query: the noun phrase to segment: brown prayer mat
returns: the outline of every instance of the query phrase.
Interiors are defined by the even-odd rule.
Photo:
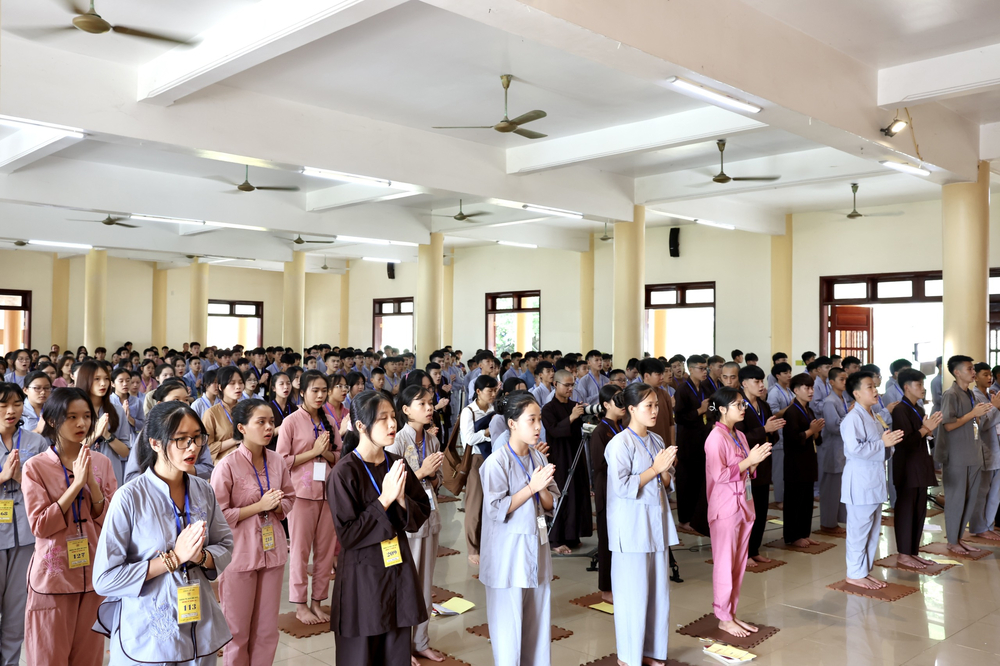
[[[737,637],[718,628],[719,621],[714,614],[707,614],[695,621],[677,630],[677,633],[697,638],[709,639],[746,650],[755,647],[778,632],[778,628],[750,622],[758,627],[758,632],[752,633],[746,637]]]
[[[460,500],[456,497],[450,496],[439,495],[437,497],[437,501],[439,504],[443,503],[456,502]],[[463,662],[455,662],[458,663],[465,663]]]
[[[774,510],[783,511],[783,509],[779,507],[777,502],[771,502],[768,504],[768,508]]]
[[[696,530],[692,528],[686,528],[678,525],[676,528],[677,531],[681,533],[693,535],[706,538],[709,538],[708,535],[704,535]]]
[[[746,568],[746,573],[763,573],[787,564],[787,562],[772,558],[770,563],[757,563],[755,567],[750,567]],[[709,564],[714,564],[714,560],[710,559],[705,562]]]
[[[289,635],[295,638],[305,638],[332,631],[329,620],[315,625],[306,625],[297,620],[294,612],[291,612],[278,615],[278,627],[280,631]],[[330,606],[320,606],[325,613],[330,613]]]
[[[822,529],[812,531],[814,535],[826,536],[831,538],[846,539],[846,530],[844,534],[839,534],[831,532],[826,531]]]
[[[811,545],[806,548],[801,548],[786,544],[781,538],[763,545],[767,548],[772,548],[807,554],[819,554],[835,547],[836,543],[822,542],[818,545]]]
[[[967,541],[976,545],[982,545],[994,548],[1000,548],[1000,540],[992,540],[979,537],[971,534],[967,534],[961,538],[963,541]]]
[[[417,662],[423,666],[430,666],[434,665],[441,666],[472,666],[467,662],[463,661],[449,655],[442,653],[444,657],[443,662],[438,662],[422,657],[415,655]]]
[[[488,624],[483,624],[465,628],[467,632],[477,636],[489,639],[490,638]],[[573,635],[572,631],[568,630],[552,625],[551,628],[551,638],[552,642],[566,638]]]
[[[585,596],[570,600],[569,603],[585,608],[589,608],[591,605],[601,603],[603,600],[599,591]]]
[[[460,553],[460,551],[453,549],[445,547],[439,545],[437,552],[437,557],[443,557],[458,554]]]
[[[918,588],[893,583],[889,583],[886,587],[879,589],[867,589],[846,583],[846,579],[826,586],[830,589],[840,591],[858,596],[892,602],[914,593],[918,592]]]
[[[583,666],[618,666],[618,662],[617,653],[612,654],[584,664]],[[669,657],[666,662],[666,666],[691,666],[685,662],[678,661]]]
[[[960,560],[964,559],[973,561],[982,559],[991,554],[991,551],[983,550],[976,552],[963,554],[955,553],[949,550],[946,543],[940,542],[933,542],[920,547],[918,551],[938,555],[947,558],[956,559]]]
[[[875,565],[887,568],[891,568],[923,575],[936,576],[954,567],[956,565],[948,564],[937,564],[929,565],[923,569],[916,569],[903,565],[898,562],[898,554],[893,554],[889,556],[875,561]]]
[[[462,594],[458,593],[442,588],[433,585],[431,589],[432,602],[437,603],[441,603],[455,597],[464,598]]]

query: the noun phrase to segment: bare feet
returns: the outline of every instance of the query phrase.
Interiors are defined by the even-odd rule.
[[[807,538],[806,541],[808,541],[809,545],[819,545],[822,543],[821,542],[814,540],[810,538]]]
[[[904,554],[900,554],[896,556],[898,564],[913,569],[919,570],[926,569],[927,565],[922,562],[919,558]]]
[[[866,577],[867,578],[857,579],[847,578],[846,582],[851,585],[865,589],[878,589],[877,585]]]
[[[676,527],[678,527],[685,530],[692,530],[690,523],[681,523]]]
[[[648,657],[642,657],[642,664],[645,664],[647,666],[665,666],[665,662]]]
[[[981,533],[976,534],[972,535],[986,540],[996,541],[1000,541],[1000,535],[990,529]]]
[[[947,549],[951,552],[961,555],[967,555],[969,552],[963,544],[960,542],[955,544],[947,543]]]
[[[813,542],[809,539],[803,538],[795,541],[789,545],[800,548],[808,548]]]
[[[411,655],[411,659],[410,666],[420,666],[419,662],[415,656]]]
[[[821,526],[820,531],[825,534],[837,536],[846,536],[846,529],[842,527],[838,526],[834,527],[825,527]]]
[[[475,566],[479,566],[480,560],[479,554],[469,554],[468,559],[469,563]]]
[[[737,637],[746,637],[750,635],[750,631],[748,630],[740,624],[734,621],[719,621],[719,629]]]
[[[960,541],[960,545],[970,552],[981,552],[982,549],[972,546],[964,542]]]
[[[753,556],[751,557],[755,562],[765,564],[772,562],[772,559],[761,555]]]
[[[568,546],[564,545],[560,545],[551,549],[553,554],[558,555],[568,555],[572,553],[572,550]]]
[[[749,569],[754,568],[757,566],[757,562],[752,558],[748,558],[746,562],[746,568]]]
[[[601,598],[603,602],[608,603],[614,605],[613,597],[613,593],[609,591],[601,592]]]
[[[914,559],[928,566],[932,566],[938,562],[935,562],[935,561],[917,556],[914,556]]]
[[[425,650],[419,651],[415,654],[428,659],[435,662],[440,662],[444,661],[444,655],[440,652],[432,648],[428,648]]]
[[[738,619],[734,617],[734,621],[747,630],[752,633],[756,633],[759,631],[756,626],[746,622]]]
[[[305,604],[296,604],[296,619],[303,624],[308,625],[316,625],[322,622],[312,611],[309,605]]]
[[[870,575],[866,577],[871,583],[875,584],[876,588],[874,589],[882,589],[888,586],[888,583],[877,579]]]
[[[320,601],[313,600],[311,607],[311,610],[314,616],[318,618],[322,622],[330,622],[330,615],[322,610],[320,605]]]
[[[783,502],[777,502],[776,505],[777,509],[782,510],[783,510]]]

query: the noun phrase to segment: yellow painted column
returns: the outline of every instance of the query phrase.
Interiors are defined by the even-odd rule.
[[[989,238],[990,172],[988,161],[980,161],[977,182],[949,184],[942,187],[942,242],[944,345],[943,383],[946,389],[954,379],[945,368],[949,356],[960,354],[979,360],[985,358],[987,353],[989,264],[988,259]]]
[[[529,317],[529,313],[516,313],[516,347],[515,351],[519,351],[523,354],[531,350],[531,340],[532,334]]]
[[[85,257],[84,312],[84,344],[91,353],[96,347],[105,345],[106,302],[107,296],[107,251],[91,249]]]
[[[786,214],[785,227],[785,234],[771,236],[771,353],[783,352],[793,359],[795,355],[792,348],[792,304],[793,218],[792,214]]]
[[[341,291],[340,296],[340,327],[339,346],[343,347],[348,346],[349,330],[350,300],[350,271],[351,261],[347,261],[347,269],[345,273],[340,276]]]
[[[418,249],[418,276],[415,303],[416,335],[415,352],[417,356],[417,367],[422,367],[429,359],[430,354],[442,346],[442,309],[444,274],[443,251],[443,233],[431,233],[430,244],[420,245]]]
[[[12,310],[5,310],[3,318],[3,342],[5,354],[18,349],[22,348],[21,323],[22,311]]]
[[[58,344],[64,351],[68,345],[68,319],[70,276],[70,259],[60,259],[57,254],[53,254],[53,288],[52,305],[51,344]]]
[[[444,265],[443,302],[442,313],[443,317],[442,334],[442,340],[444,344],[454,344],[453,338],[454,310],[454,265],[455,259],[453,254],[449,261]]]
[[[209,264],[200,262],[196,257],[190,267],[190,307],[189,342],[194,341],[200,342],[204,346],[208,345],[208,305],[209,283]]]
[[[595,255],[594,242],[594,234],[589,234],[589,250],[581,254],[580,259],[580,348],[584,354],[594,347],[594,259]],[[616,365],[623,366],[622,362]]]
[[[293,261],[284,263],[283,284],[282,345],[293,349],[301,353],[304,349],[305,311],[305,280],[306,256],[304,252],[293,252]]]
[[[653,323],[654,329],[652,354],[656,357],[666,357],[667,341],[667,309],[657,309],[653,311]]]
[[[645,270],[645,207],[636,205],[634,209],[633,222],[616,222],[614,237],[614,272],[612,353],[618,365],[623,365],[631,357],[641,357]]]
[[[152,314],[151,325],[152,345],[160,347],[168,344],[167,339],[167,270],[154,268],[152,291]],[[207,344],[204,339],[195,338],[187,342],[200,342],[203,346]]]
[[[244,348],[248,350],[256,347],[256,340],[250,342],[248,332],[248,323],[249,319],[245,317],[238,318],[238,328],[237,335],[238,343],[244,346]]]

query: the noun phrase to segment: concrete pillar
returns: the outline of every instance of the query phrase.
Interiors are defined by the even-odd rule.
[[[789,358],[795,358],[797,352],[792,349],[792,273],[793,219],[792,214],[786,214],[785,225],[785,235],[771,235],[771,354],[782,352],[789,355]],[[770,366],[767,361],[765,372],[769,372]],[[811,348],[812,343],[806,344]]]
[[[948,357],[958,354],[967,355],[979,361],[987,357],[989,259],[989,189],[990,175],[989,162],[980,161],[977,182],[949,184],[942,187],[942,242],[944,345],[943,383],[946,389],[954,379],[945,368]]]
[[[305,311],[305,280],[306,256],[304,252],[293,252],[293,261],[284,263],[283,284],[282,346],[291,348],[300,353],[304,351]]]
[[[533,328],[530,324],[530,313],[516,313],[516,346],[515,351],[519,351],[523,354],[532,349],[531,345],[532,339]]]
[[[3,313],[3,342],[5,354],[18,349],[22,348],[21,323],[22,312],[15,310],[5,310]]]
[[[667,341],[667,309],[657,309],[653,311],[653,326],[654,330],[653,337],[653,348],[651,352],[654,357],[666,357]]]
[[[444,344],[454,344],[453,340],[454,308],[454,265],[455,259],[453,255],[444,267],[443,299],[442,314],[443,318],[442,333],[442,340]]]
[[[417,358],[417,367],[422,367],[429,359],[429,355],[442,346],[442,338],[443,310],[442,306],[444,275],[443,250],[443,233],[431,233],[430,244],[418,246],[418,274],[415,307],[416,338],[415,351]]]
[[[59,259],[57,254],[53,254],[53,286],[51,332],[51,344],[58,344],[64,351],[68,346],[68,320],[70,277],[70,259]],[[44,349],[42,353],[47,353],[48,349]]]
[[[350,273],[351,261],[347,261],[347,270],[340,278],[341,291],[340,294],[340,327],[339,346],[343,347],[348,346],[349,330],[350,302]]]
[[[194,341],[200,342],[203,347],[209,344],[208,339],[208,304],[209,282],[209,264],[200,262],[196,257],[190,267],[190,297],[189,342]]]
[[[151,325],[152,345],[159,347],[167,345],[167,270],[154,268],[152,290],[152,314]],[[203,338],[195,338],[187,342],[199,341],[203,346],[207,344]]]
[[[595,254],[594,245],[594,234],[590,234],[588,251],[580,255],[580,348],[583,354],[594,348],[594,261]],[[615,367],[624,367],[624,363],[629,359],[620,360],[615,358]]]
[[[631,357],[641,357],[642,348],[645,269],[645,207],[636,205],[634,209],[633,222],[616,222],[614,237],[614,271],[612,353],[616,362],[622,365]]]
[[[85,257],[84,313],[84,344],[91,354],[96,347],[105,345],[105,331],[107,288],[107,251],[91,249]]]

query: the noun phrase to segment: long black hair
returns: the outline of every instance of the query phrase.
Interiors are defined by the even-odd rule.
[[[156,404],[146,415],[145,425],[136,444],[138,448],[137,455],[140,469],[143,473],[155,464],[158,454],[151,446],[150,439],[160,442],[165,452],[169,445],[169,441],[179,428],[185,417],[189,416],[197,422],[204,441],[207,431],[197,414],[185,401],[173,401]]]
[[[623,393],[623,389],[619,385],[609,383],[600,388],[599,395],[599,407],[600,415],[603,417],[606,412],[604,405],[608,402],[612,402],[617,406],[616,396],[620,393]]]
[[[415,400],[427,397],[433,399],[433,392],[429,389],[424,388],[421,384],[412,384],[407,386],[397,395],[396,400],[397,427],[400,429],[408,424],[409,419],[403,411],[403,406],[408,406]]]
[[[502,413],[506,424],[509,429],[509,422],[518,420],[526,408],[532,404],[538,404],[536,399],[527,391],[517,390],[509,393],[504,396],[503,410],[497,409],[498,413]]]
[[[741,402],[743,398],[742,394],[734,388],[723,386],[709,397],[709,404],[708,408],[710,416],[714,421],[718,421],[722,418],[721,408],[730,406],[735,402]]]
[[[81,400],[86,403],[91,414],[91,424],[87,434],[88,438],[93,433],[97,419],[96,413],[91,402],[89,393],[79,388],[62,387],[54,390],[44,406],[42,417],[44,424],[42,435],[48,440],[51,446],[55,446],[58,440],[58,434],[59,430],[66,420],[69,406],[74,401]]]
[[[232,414],[233,424],[233,439],[242,442],[244,438],[244,434],[239,430],[238,425],[248,425],[254,411],[259,408],[263,407],[268,409],[268,414],[273,415],[269,404],[261,399],[254,398],[250,398],[238,402],[234,409]]]
[[[328,392],[331,385],[329,377],[318,370],[308,370],[303,373],[300,378],[300,382],[299,397],[304,400],[304,395],[308,388],[314,381],[322,381],[326,387]],[[329,421],[328,415],[325,409],[325,401],[316,412],[325,430],[331,434],[331,450],[336,450],[336,446],[334,442],[334,432]]]
[[[358,424],[363,425],[366,432],[370,433],[377,419],[380,405],[385,402],[392,406],[392,402],[386,394],[378,391],[366,390],[352,400],[350,410],[350,417],[353,428],[344,435],[342,456],[346,456],[356,449],[360,441],[360,435],[358,431]]]
[[[638,407],[655,389],[651,386],[642,382],[636,382],[627,386],[626,389],[613,395],[612,399],[615,405],[627,413],[629,407]]]
[[[163,402],[167,395],[173,391],[179,389],[183,389],[191,393],[187,383],[182,379],[173,377],[168,378],[155,389],[152,395],[152,400],[156,403]]]

